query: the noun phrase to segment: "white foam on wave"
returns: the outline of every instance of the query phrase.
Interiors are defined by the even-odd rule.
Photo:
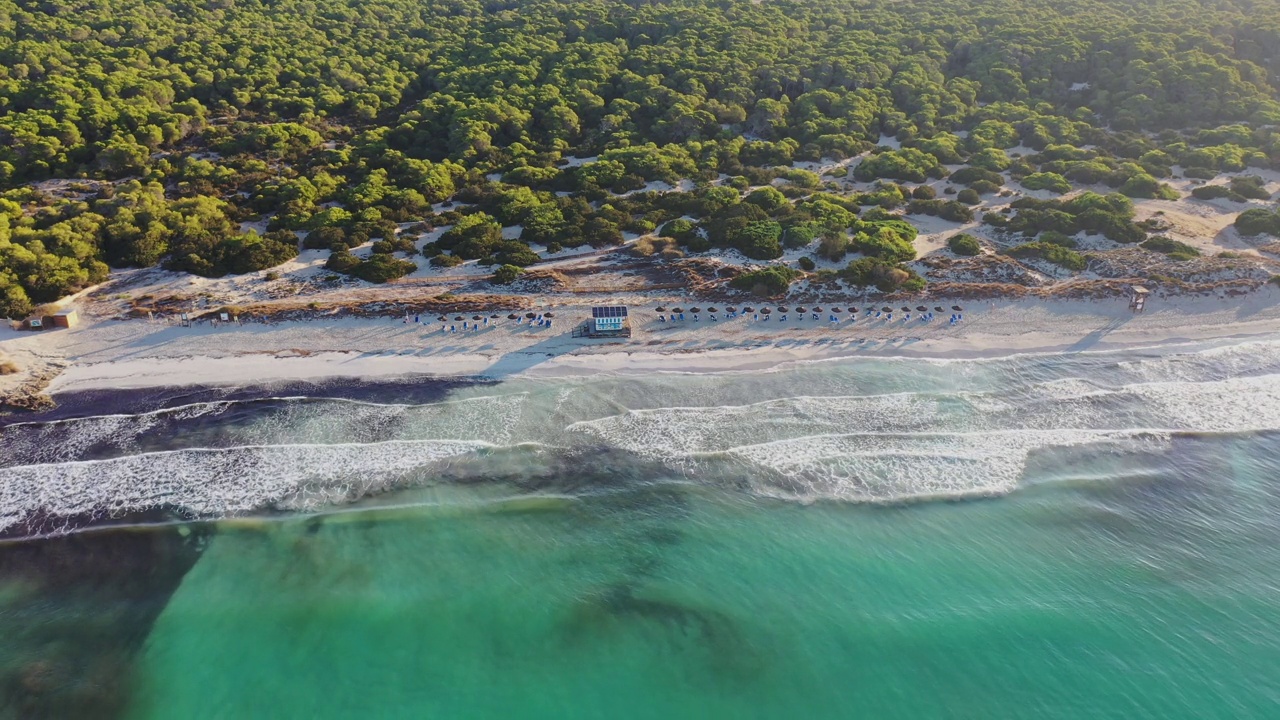
[[[394,485],[407,474],[490,445],[482,442],[433,439],[366,444],[257,446],[210,449],[189,449],[134,455],[111,459],[21,466],[0,469],[0,530],[35,512],[65,515],[110,511],[138,511],[161,506],[177,506],[199,516],[216,516],[243,512],[273,504],[300,509],[318,507],[344,501]]]
[[[1280,374],[1209,382],[1140,383],[1110,390],[1080,379],[1063,379],[1002,393],[909,394],[880,396],[796,397],[738,406],[641,410],[573,424],[569,430],[605,443],[698,472],[709,459],[728,458],[743,462],[742,474],[757,492],[793,497],[883,501],[912,497],[1004,493],[1017,487],[1031,453],[1045,448],[1146,439],[1184,432],[1232,433],[1280,429]]]
[[[855,434],[801,438],[729,449],[727,453],[774,472],[749,477],[753,491],[762,495],[802,500],[829,499],[863,502],[885,502],[924,498],[1000,495],[1016,490],[1032,451],[1096,443],[1116,443],[1140,437],[1149,440],[1155,437],[1145,433],[1078,431],[1007,431],[992,433],[888,435]]]
[[[0,429],[0,466],[65,462],[83,458],[90,449],[114,448],[114,456],[137,450],[138,440],[166,423],[225,413],[239,407],[278,402],[282,404],[243,425],[228,428],[223,437],[227,445],[273,445],[366,442],[427,437],[458,440],[480,439],[496,443],[510,443],[518,428],[527,393],[514,393],[463,398],[423,404],[379,403],[346,399],[296,396],[202,402],[134,414],[98,415],[44,422],[16,423]]]
[[[32,422],[16,423],[0,429],[0,467],[17,463],[30,464],[62,461],[79,457],[90,448],[103,444],[109,444],[126,450],[134,445],[137,438],[166,420],[183,420],[222,413],[232,406],[233,401],[216,401],[191,404],[136,414],[115,414],[63,419],[50,422]]]

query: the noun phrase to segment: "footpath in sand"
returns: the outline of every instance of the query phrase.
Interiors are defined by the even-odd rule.
[[[47,392],[191,385],[243,385],[340,377],[381,378],[415,375],[500,378],[516,375],[560,375],[600,372],[719,372],[761,369],[785,363],[867,355],[951,358],[991,357],[1018,353],[1095,351],[1156,344],[1272,336],[1280,332],[1280,289],[1269,287],[1244,297],[1153,300],[1146,313],[1132,314],[1124,300],[1074,301],[1025,300],[965,303],[962,323],[950,325],[950,301],[929,301],[948,308],[927,324],[896,311],[892,320],[840,313],[841,321],[832,325],[825,309],[815,321],[807,311],[801,321],[793,309],[784,323],[775,312],[769,320],[725,319],[722,307],[715,323],[703,312],[699,322],[659,322],[654,302],[632,307],[633,338],[619,341],[575,339],[570,330],[589,318],[589,305],[555,305],[553,328],[533,327],[503,318],[477,332],[463,332],[458,321],[458,333],[443,332],[434,315],[419,324],[399,318],[322,319],[265,324],[205,323],[188,327],[156,321],[92,319],[76,329],[35,333],[0,330],[0,348],[26,371],[0,378],[0,390],[15,388],[28,372],[52,376]]]

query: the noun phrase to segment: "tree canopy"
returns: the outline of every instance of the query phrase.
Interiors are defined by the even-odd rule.
[[[1164,178],[1176,162],[1196,177],[1280,163],[1280,6],[1231,0],[1209,3],[1097,0],[903,0],[896,2],[829,0],[676,0],[638,4],[612,0],[445,0],[427,4],[405,0],[172,0],[0,1],[0,214],[8,224],[0,240],[0,301],[6,314],[101,279],[108,266],[165,265],[210,276],[259,269],[292,257],[288,233],[320,231],[309,247],[352,246],[396,234],[400,222],[452,223],[481,211],[489,218],[448,239],[462,255],[500,263],[526,258],[494,237],[493,228],[522,224],[521,242],[560,247],[618,245],[626,232],[646,232],[691,210],[698,221],[721,213],[690,241],[738,248],[752,258],[771,259],[797,237],[778,197],[812,193],[821,179],[786,166],[795,161],[851,157],[888,143],[853,168],[854,177],[919,183],[948,175],[947,165],[970,163],[975,194],[994,190],[989,174],[1007,171],[1028,186],[1061,191],[1064,182],[1103,183],[1133,197],[1170,197]],[[708,192],[688,207],[615,197],[655,182],[709,181],[725,174],[751,185],[783,184],[728,204]],[[900,190],[886,187],[866,203],[893,207]],[[240,232],[245,219],[268,217],[267,234]],[[431,205],[451,200],[462,204],[437,219]],[[1018,145],[1037,154],[1012,158]]]

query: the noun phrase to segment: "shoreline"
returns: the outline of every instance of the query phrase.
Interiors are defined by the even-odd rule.
[[[396,318],[323,318],[266,324],[201,324],[183,327],[141,320],[90,318],[79,328],[38,333],[2,331],[0,348],[33,373],[52,375],[44,393],[55,395],[94,390],[203,386],[239,386],[352,379],[426,378],[493,381],[509,377],[557,377],[601,373],[724,373],[758,371],[795,364],[863,357],[974,360],[1040,353],[1070,353],[1222,341],[1246,342],[1280,334],[1280,289],[1267,288],[1244,298],[1184,298],[1163,300],[1142,314],[1131,313],[1123,301],[1051,300],[1027,299],[966,303],[965,320],[951,327],[943,317],[928,323],[860,317],[833,326],[824,319],[782,322],[744,319],[659,324],[652,299],[628,298],[636,334],[628,342],[570,339],[570,329],[588,315],[588,305],[554,305],[557,325],[551,330],[506,322],[475,333],[442,333],[437,322],[419,325]],[[6,376],[11,388],[22,379]]]

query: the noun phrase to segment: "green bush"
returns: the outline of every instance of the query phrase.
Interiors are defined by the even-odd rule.
[[[976,205],[981,203],[981,198],[978,192],[971,188],[966,188],[959,191],[956,198],[959,203],[970,205]]]
[[[913,260],[916,256],[916,252],[912,242],[903,236],[896,228],[884,226],[872,233],[860,232],[854,236],[852,247],[857,251],[871,257],[879,258],[892,263],[903,262]]]
[[[952,236],[948,241],[948,247],[954,254],[965,256],[975,256],[981,254],[981,245],[978,239],[971,235],[962,233]]]
[[[521,268],[514,265],[501,265],[494,273],[491,279],[493,283],[503,285],[509,284],[515,281],[525,271]]]
[[[1186,260],[1201,256],[1200,251],[1191,245],[1162,236],[1157,236],[1142,242],[1139,247],[1155,252],[1164,254],[1175,260]]]
[[[800,272],[784,265],[772,265],[765,268],[750,271],[742,274],[732,279],[729,283],[732,288],[751,292],[760,297],[771,297],[785,293],[791,283],[800,276]]]
[[[816,264],[814,260],[807,256],[803,256],[798,259],[798,264],[801,269],[807,272],[813,272],[816,268]]]
[[[1087,261],[1085,257],[1073,251],[1055,244],[1044,242],[1030,242],[1010,249],[1006,252],[1009,256],[1017,258],[1032,258],[1041,259],[1075,272],[1084,270],[1087,266]]]
[[[1047,190],[1059,194],[1071,191],[1071,184],[1066,178],[1059,174],[1050,172],[1039,172],[1024,177],[1019,181],[1022,186],[1030,190]]]
[[[1241,176],[1232,178],[1230,182],[1230,187],[1231,191],[1245,198],[1261,200],[1269,200],[1272,194],[1264,188],[1264,181],[1261,177],[1249,175],[1251,176]]]
[[[1245,202],[1247,198],[1232,190],[1228,185],[1213,184],[1215,185],[1206,185],[1194,188],[1191,193],[1194,198],[1205,200],[1209,200],[1222,198],[1226,198],[1236,202]]]
[[[1240,234],[1247,236],[1256,236],[1261,234],[1280,235],[1280,215],[1272,211],[1259,208],[1253,208],[1240,213],[1234,222],[1234,226]]]
[[[455,267],[463,264],[465,260],[456,256],[444,254],[438,254],[429,259],[429,264],[433,267],[444,268]]]
[[[413,261],[397,259],[390,255],[381,254],[372,256],[348,271],[349,274],[372,283],[382,283],[402,277],[416,270],[417,266]]]
[[[841,278],[852,285],[860,287],[874,286],[884,292],[892,292],[900,290],[915,292],[922,290],[925,286],[925,280],[912,270],[881,259],[868,257],[852,261],[839,273]]]

